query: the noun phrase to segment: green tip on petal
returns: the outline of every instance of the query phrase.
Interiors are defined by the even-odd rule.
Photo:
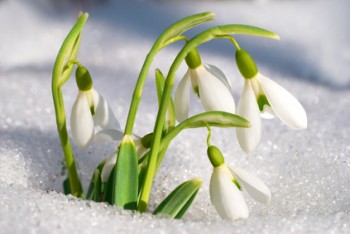
[[[91,89],[93,84],[92,79],[88,70],[83,66],[79,66],[76,71],[76,82],[79,89],[79,90],[83,91],[87,91]]]
[[[202,64],[200,56],[198,51],[196,48],[194,49],[190,52],[187,55],[185,59],[186,62],[189,68],[194,69],[198,67]]]
[[[270,106],[270,105],[268,101],[266,96],[264,95],[260,95],[257,99],[258,107],[259,105],[259,110],[262,112],[264,110],[264,106],[266,105]]]
[[[243,49],[239,49],[238,51],[237,49],[235,56],[237,65],[240,71],[244,78],[249,79],[250,79],[256,76],[258,72],[258,70],[254,61],[248,52]]]
[[[209,159],[211,163],[214,167],[217,167],[225,163],[223,156],[221,152],[217,147],[213,146],[209,146],[207,152]]]

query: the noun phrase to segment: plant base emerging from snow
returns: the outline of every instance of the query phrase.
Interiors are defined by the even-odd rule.
[[[267,78],[258,73],[254,62],[247,53],[241,49],[231,34],[243,34],[278,39],[277,35],[266,30],[246,25],[226,25],[209,28],[189,39],[184,36],[184,32],[198,25],[214,19],[214,13],[206,12],[181,19],[165,30],[158,38],[151,49],[141,69],[134,91],[125,128],[122,129],[106,100],[93,88],[93,80],[87,68],[76,59],[82,34],[82,29],[88,17],[86,13],[81,15],[63,43],[56,59],[52,79],[52,91],[55,107],[57,127],[68,170],[68,178],[65,184],[66,191],[78,197],[83,197],[99,202],[105,202],[125,208],[142,212],[147,210],[150,193],[155,175],[171,142],[183,129],[203,127],[207,127],[211,135],[210,126],[223,127],[236,127],[239,141],[243,149],[248,152],[254,149],[259,142],[261,133],[259,112],[269,110],[289,126],[300,129],[306,127],[306,115],[298,101],[285,90]],[[268,203],[271,195],[269,189],[259,179],[241,169],[227,166],[219,150],[208,143],[208,156],[214,168],[210,184],[210,195],[212,203],[221,217],[233,220],[248,217],[249,212],[242,194],[244,190],[259,202]],[[78,95],[73,105],[70,121],[71,133],[74,143],[80,147],[85,148],[94,143],[102,141],[117,141],[116,150],[96,167],[92,177],[88,192],[84,194],[78,174],[72,149],[68,135],[63,97],[61,89],[71,75],[75,66]],[[140,137],[133,132],[133,128],[145,81],[148,76],[151,63],[158,52],[171,44],[183,40],[185,44],[173,62],[166,77],[156,68],[155,77],[159,106],[153,132]],[[238,106],[237,115],[229,81],[220,69],[212,65],[202,64],[197,46],[218,38],[225,38],[232,42],[237,50],[236,60],[240,71],[246,79],[243,93]],[[201,179],[191,179],[181,184],[162,201],[153,213],[175,218],[181,218],[190,206],[202,184]],[[194,92],[201,102],[206,112],[190,117],[189,98],[191,85]],[[172,96],[176,71],[184,60],[188,66],[188,71],[180,82],[173,101]],[[281,108],[286,102],[291,102],[297,113]],[[95,126],[103,129],[95,133]]]

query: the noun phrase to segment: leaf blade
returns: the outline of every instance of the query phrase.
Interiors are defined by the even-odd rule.
[[[125,135],[122,140],[120,146],[118,153],[117,161],[114,176],[113,192],[112,199],[112,203],[116,205],[120,206],[126,209],[134,210],[137,208],[138,190],[138,162],[135,145],[130,135]]]
[[[153,213],[155,215],[159,214],[167,216],[173,218],[181,218],[185,213],[190,206],[202,184],[202,181],[199,179],[193,179],[183,183],[174,189],[158,206]]]

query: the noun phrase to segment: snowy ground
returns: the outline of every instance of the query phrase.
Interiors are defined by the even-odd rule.
[[[56,129],[50,87],[51,72],[54,60],[61,43],[75,20],[80,7],[61,4],[54,8],[50,1],[8,1],[0,1],[0,23],[2,31],[0,40],[0,233],[208,233],[350,233],[350,126],[349,122],[350,92],[350,34],[348,28],[350,3],[346,0],[326,1],[208,1],[204,3],[197,1],[180,4],[158,1],[150,3],[123,3],[112,1],[99,5],[90,4],[83,9],[91,12],[83,34],[79,59],[92,73],[95,86],[109,101],[123,126],[125,122],[133,86],[144,58],[156,38],[165,27],[184,16],[203,11],[214,11],[218,19],[208,25],[235,23],[250,24],[268,29],[280,35],[282,40],[278,41],[241,36],[237,37],[239,43],[253,55],[261,72],[269,76],[295,94],[304,106],[308,114],[308,129],[304,131],[292,131],[277,120],[264,121],[263,138],[257,150],[246,156],[238,147],[234,129],[215,129],[212,142],[222,149],[228,162],[255,173],[269,186],[272,192],[272,202],[266,207],[247,198],[251,214],[247,220],[236,222],[222,221],[210,204],[208,190],[211,167],[206,157],[206,130],[184,131],[172,144],[154,184],[150,205],[153,209],[176,185],[187,179],[198,177],[204,179],[204,184],[190,210],[181,221],[154,217],[148,214],[133,214],[112,206],[86,201],[63,195],[61,186],[65,172],[62,168],[62,154]],[[232,83],[234,95],[237,101],[242,88],[242,80],[237,71],[233,58],[233,48],[225,41],[210,42],[199,48],[204,62],[215,64],[225,71]],[[94,145],[85,151],[74,148],[85,189],[96,165],[113,150],[114,144]],[[154,85],[151,73],[146,85],[135,130],[140,135],[152,130],[156,111]],[[176,45],[160,53],[153,68],[159,67],[165,72],[181,45]],[[77,91],[72,78],[64,88],[66,108],[69,113]],[[202,111],[198,102],[193,97],[191,114]],[[178,73],[178,82],[185,70],[183,66]],[[186,34],[191,36],[205,26]]]

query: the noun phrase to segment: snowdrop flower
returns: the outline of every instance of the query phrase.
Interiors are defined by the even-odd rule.
[[[203,106],[206,111],[223,111],[233,113],[235,112],[235,104],[231,92],[230,85],[224,73],[215,66],[202,64],[197,49],[189,53],[186,58],[186,62],[189,68],[179,84],[175,94],[174,102],[176,113],[176,119],[180,122],[186,119],[189,115],[190,89],[191,84],[193,90],[201,101]]]
[[[295,97],[285,89],[270,79],[259,73],[254,61],[248,53],[242,49],[238,49],[236,53],[236,63],[241,73],[245,79],[243,91],[237,107],[237,114],[249,120],[251,124],[251,128],[237,128],[236,130],[239,143],[242,149],[246,152],[254,150],[260,141],[261,135],[261,118],[259,117],[270,118],[276,116],[289,127],[295,129],[305,129],[307,126],[307,116],[303,107]]]
[[[70,121],[72,136],[74,141],[79,147],[83,148],[89,145],[94,135],[94,129],[95,125],[99,125],[102,128],[120,128],[119,124],[110,107],[105,100],[92,86],[92,80],[90,75],[87,69],[82,66],[78,66],[76,73],[76,80],[79,91],[77,98],[74,103],[72,108]]]
[[[246,191],[251,197],[257,201],[265,204],[269,203],[271,197],[271,193],[267,186],[255,176],[239,168],[230,167],[225,164],[224,159],[219,149],[214,146],[209,146],[208,151],[208,155],[211,162],[214,167],[210,182],[210,194],[211,202],[220,216],[221,218],[231,220],[244,219],[249,216],[249,211],[243,195],[242,191]]]

